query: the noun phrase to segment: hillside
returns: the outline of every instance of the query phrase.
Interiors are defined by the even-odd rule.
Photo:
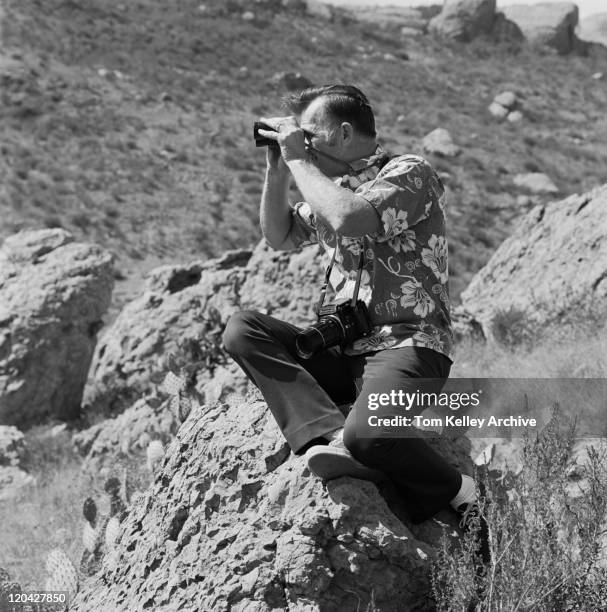
[[[391,152],[420,151],[421,138],[437,127],[447,128],[463,151],[457,158],[433,158],[449,190],[451,290],[455,300],[502,240],[510,234],[520,214],[537,201],[512,183],[516,173],[545,172],[553,179],[562,195],[586,191],[607,181],[607,78],[591,78],[605,66],[601,57],[560,56],[480,39],[466,46],[421,37],[403,38],[398,31],[356,22],[343,13],[331,21],[293,9],[283,9],[279,1],[262,3],[141,0],[118,3],[112,0],[5,0],[4,51],[1,61],[0,171],[4,177],[0,189],[1,239],[23,228],[64,227],[81,239],[108,247],[118,256],[118,282],[114,297],[114,310],[132,295],[142,273],[161,263],[182,262],[255,243],[260,237],[257,216],[265,154],[251,145],[251,125],[256,117],[277,112],[281,90],[271,79],[280,71],[298,71],[316,83],[351,81],[367,92],[377,113],[381,141]],[[524,119],[518,123],[498,122],[486,111],[496,93],[512,89],[522,99]]]

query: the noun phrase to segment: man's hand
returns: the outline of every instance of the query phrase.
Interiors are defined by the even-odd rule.
[[[301,159],[307,159],[307,154],[305,144],[304,132],[299,126],[294,116],[287,117],[263,118],[259,120],[271,127],[276,131],[264,130],[260,129],[259,134],[277,142],[280,147],[280,153],[285,164],[291,161]],[[274,162],[274,156],[278,152],[270,152],[273,147],[268,147],[267,161],[269,165],[272,156],[272,162],[277,164],[279,162]]]

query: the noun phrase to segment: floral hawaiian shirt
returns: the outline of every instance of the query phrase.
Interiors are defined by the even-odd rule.
[[[364,263],[359,296],[367,305],[374,328],[372,334],[344,347],[344,354],[355,355],[390,348],[417,346],[433,349],[454,360],[453,337],[449,306],[447,238],[445,232],[445,196],[443,184],[435,171],[424,158],[412,154],[390,158],[379,145],[374,155],[351,163],[352,173],[335,179],[336,183],[368,201],[380,216],[383,227],[378,233],[355,237],[339,235],[315,216],[307,202],[299,202],[292,206],[293,223],[290,235],[297,247],[318,242],[329,259],[336,247],[335,262],[330,279],[336,299],[352,296],[361,250],[364,250]]]

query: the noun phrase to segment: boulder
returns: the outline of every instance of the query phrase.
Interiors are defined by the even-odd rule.
[[[167,372],[167,355],[175,354],[180,364],[187,365],[188,373],[203,401],[223,399],[230,393],[246,388],[246,378],[238,366],[226,356],[221,346],[221,333],[230,315],[238,310],[255,309],[303,326],[314,320],[312,308],[322,280],[323,272],[318,247],[312,247],[292,253],[273,251],[262,242],[254,251],[232,251],[217,259],[180,266],[165,266],[151,272],[143,295],[128,304],[100,340],[91,367],[83,402],[88,414],[117,414],[153,390]]]
[[[585,41],[601,44],[607,47],[607,12],[603,13],[593,14],[583,19],[580,24],[580,37]]]
[[[496,14],[496,0],[445,0],[442,12],[431,20],[429,24],[429,31],[443,37],[465,42],[469,41],[482,34],[489,34],[493,26]]]
[[[98,246],[74,242],[72,235],[60,228],[17,233],[6,239],[0,249],[0,422],[22,426],[36,423],[49,416],[64,419],[77,418],[89,366],[91,362],[102,317],[109,307],[113,285],[113,256]]]
[[[85,460],[85,467],[89,470],[98,470],[105,466],[109,466],[119,459],[143,454],[152,440],[159,440],[165,444],[172,441],[181,423],[177,415],[171,408],[170,401],[153,395],[138,400],[130,407],[114,418],[107,419],[75,434],[71,440],[75,448]]]
[[[517,327],[527,337],[535,341],[548,333],[557,332],[567,335],[572,329],[591,328],[595,333],[604,325],[607,315],[607,185],[586,194],[572,196],[560,201],[536,206],[521,218],[516,231],[500,245],[489,261],[473,278],[469,286],[462,294],[462,307],[472,318],[480,323],[484,336],[490,340],[500,340],[494,332],[502,322]]]
[[[524,36],[519,26],[512,21],[508,20],[502,12],[497,12],[493,24],[491,28],[490,37],[494,42],[501,43],[520,43],[524,41]]]
[[[579,16],[577,4],[569,2],[546,2],[530,5],[514,5],[503,7],[501,10],[507,20],[514,22],[520,29],[527,40],[531,43],[555,48],[561,55],[573,51],[576,45],[575,29],[578,23]]]
[[[228,317],[240,307],[239,288],[246,278],[243,266],[251,256],[251,251],[228,251],[222,258],[180,266],[164,266],[151,271],[143,294],[126,305],[100,340],[91,366],[83,400],[83,407],[88,413],[111,415],[122,411],[136,400],[154,389],[168,369],[166,361],[169,354],[177,355],[181,364],[197,367],[208,378],[197,381],[200,385],[208,381],[215,368],[226,361],[220,347],[220,336]]]
[[[422,143],[423,151],[443,157],[452,157],[458,155],[461,151],[460,147],[455,145],[449,132],[449,131],[443,128],[437,128],[425,136]]]
[[[308,471],[304,457],[292,456],[265,403],[254,394],[236,405],[219,404],[196,407],[164,454],[152,485],[128,510],[113,547],[103,558],[100,571],[85,581],[69,608],[73,612],[103,609],[121,611],[151,609],[158,611],[183,610],[343,610],[368,609],[395,611],[429,608],[429,568],[444,529],[456,534],[456,515],[448,508],[421,525],[411,525],[403,511],[402,500],[391,486],[345,477],[324,483]],[[461,439],[455,444],[437,437],[435,441],[451,462],[470,471],[469,442]]]
[[[518,174],[513,177],[513,182],[516,186],[536,195],[543,194],[555,194],[559,192],[559,190],[550,177],[543,173],[527,173],[523,174]]]

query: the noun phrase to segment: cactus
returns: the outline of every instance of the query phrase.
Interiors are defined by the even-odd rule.
[[[161,386],[161,389],[171,396],[177,396],[185,390],[186,385],[186,381],[178,376],[174,372],[169,371],[166,375]]]
[[[82,538],[82,542],[86,550],[92,553],[95,551],[98,535],[97,531],[87,520],[83,526]]]
[[[105,539],[106,553],[114,547],[119,538],[120,534],[120,522],[116,516],[114,516],[109,519],[105,531]]]
[[[78,589],[78,575],[76,570],[70,559],[63,550],[57,548],[49,552],[46,562],[48,577],[45,584],[46,591],[66,591],[68,595],[68,601],[72,600],[76,594]]]
[[[84,501],[83,508],[83,514],[86,521],[94,528],[96,524],[97,512],[97,507],[94,500],[89,497]]]
[[[12,581],[9,572],[4,569],[5,568],[0,567],[0,604],[6,603],[6,598],[9,594],[13,593],[17,593],[21,592],[21,587],[19,583]]]
[[[161,440],[152,440],[149,444],[147,448],[147,465],[149,469],[152,473],[156,472],[163,458],[164,454],[164,449]]]
[[[126,505],[121,496],[122,484],[118,478],[114,477],[111,477],[105,482],[104,489],[108,494],[110,498],[110,507],[109,516],[122,515],[126,509]]]

